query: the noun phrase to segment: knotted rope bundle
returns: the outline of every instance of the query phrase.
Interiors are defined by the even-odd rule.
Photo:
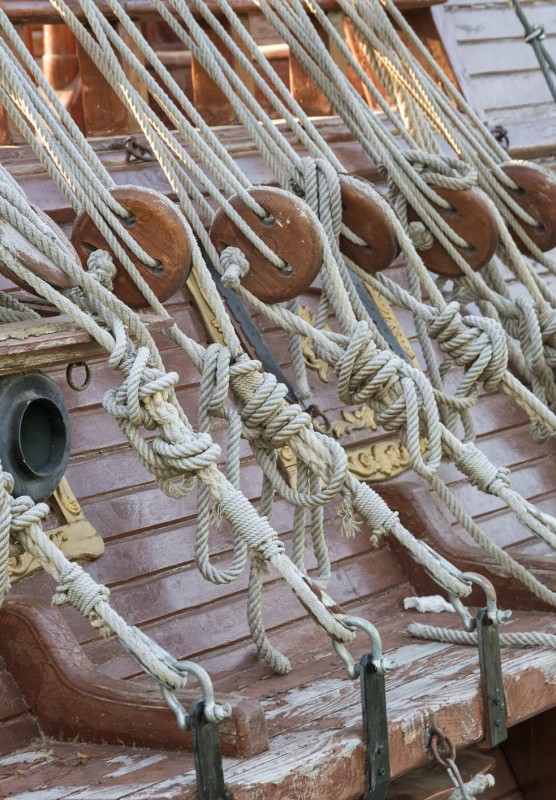
[[[351,494],[359,504],[359,507],[364,508],[366,513],[370,514],[377,512],[377,506],[380,513],[380,524],[391,525],[398,536],[404,537],[405,535],[400,530],[401,526],[397,525],[395,520],[390,512],[386,510],[375,501],[370,501],[368,495],[356,483],[355,486],[349,478],[347,479]],[[166,160],[163,159],[166,168],[173,182],[175,180],[175,185],[179,187],[178,194],[181,200],[185,201],[183,187],[184,185],[180,183],[176,176],[175,169],[177,163],[173,157]],[[189,353],[195,353],[192,356],[202,368],[203,356],[199,349],[195,349],[192,344],[186,342],[183,349],[187,349]],[[199,476],[203,477],[204,482],[208,485],[210,484],[209,478],[213,476],[214,472],[210,466],[199,470]],[[302,444],[308,444],[309,433],[305,427],[300,426],[296,434]],[[318,442],[310,441],[310,446],[311,456],[304,455],[309,459],[307,462],[313,469],[314,456],[313,454],[317,452],[318,448],[317,446]],[[165,147],[156,146],[155,149],[159,157],[162,156],[172,155],[165,149],[167,140],[166,138],[165,143]],[[116,65],[110,61],[110,66],[109,73],[119,79],[119,74]],[[223,509],[229,509],[230,505],[226,505],[224,496],[217,498]],[[273,431],[267,439],[266,445],[271,444],[277,441]],[[330,465],[331,453],[330,449],[321,463]],[[150,122],[145,122],[145,129],[151,137],[154,131],[149,127]],[[253,545],[255,549],[262,547],[264,543],[256,539]],[[98,33],[99,41],[103,41],[102,36],[102,29],[97,26],[98,32],[96,28],[94,33]],[[322,342],[322,346],[325,348],[327,347],[329,351],[335,348],[328,342]],[[230,347],[238,347],[232,335],[229,340]],[[176,340],[183,341],[177,331],[173,330],[172,335],[176,337]],[[395,418],[397,423],[404,415],[399,413],[397,408]],[[160,422],[164,426],[164,409],[160,411]],[[210,295],[212,304],[214,299],[215,307],[220,308],[214,297],[214,293]],[[210,487],[218,497],[216,489],[217,484],[215,483]],[[413,544],[413,548],[417,553],[420,549]],[[339,354],[336,347],[336,359],[341,355],[341,351]],[[203,239],[204,232],[200,231],[199,236]],[[278,558],[279,553],[273,553],[272,556]],[[296,443],[296,446],[301,453],[301,447]],[[418,556],[424,558],[422,550]],[[238,388],[235,389],[239,394],[240,390],[238,381]],[[339,340],[334,340],[334,345],[338,344]],[[363,494],[366,504],[361,500]],[[226,330],[226,338],[228,334],[229,327]],[[259,448],[264,451],[268,447]],[[155,145],[161,144],[156,140]],[[203,286],[208,288],[206,282]],[[171,391],[166,387],[165,391]],[[225,318],[223,313],[221,317]],[[258,406],[256,410],[258,414]],[[238,529],[242,526],[238,525]],[[172,148],[175,146],[172,143]],[[177,149],[173,152],[178,152]],[[257,418],[257,425],[259,421]],[[438,561],[436,567],[438,568]],[[226,488],[229,489],[228,485]]]

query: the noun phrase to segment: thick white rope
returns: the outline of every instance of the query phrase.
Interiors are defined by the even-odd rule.
[[[420,623],[413,622],[408,625],[408,631],[413,637],[453,644],[476,646],[478,641],[476,632],[470,632],[457,629],[437,627]],[[525,648],[541,647],[545,648],[556,649],[556,635],[537,631],[528,632],[503,632],[499,634],[500,645],[504,647]]]

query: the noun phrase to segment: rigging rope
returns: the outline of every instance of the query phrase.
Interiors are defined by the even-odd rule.
[[[546,539],[553,542],[553,535],[551,531],[552,524],[547,518],[539,519],[532,508],[511,492],[505,484],[505,480],[500,480],[498,476],[498,471],[490,467],[483,464],[479,471],[479,475],[474,478],[480,485],[483,490],[491,491],[504,498],[525,522],[529,527],[537,532]],[[367,387],[364,391],[368,394],[370,386],[372,391],[372,370],[377,368],[372,367],[370,373],[364,371],[369,369],[368,347],[372,344],[372,338],[367,341],[364,327],[357,331],[357,325],[353,332],[355,336],[360,338],[360,344],[357,344],[352,356],[350,356],[348,371],[343,379],[344,391],[349,391],[349,398],[359,398],[358,390],[350,387],[349,371],[353,371],[356,361],[353,360],[358,349],[362,347],[362,352],[366,357],[360,362],[365,364],[363,371],[358,367],[360,373],[359,377]],[[455,453],[458,460],[459,466],[465,470],[469,470],[470,464],[475,457],[475,450],[471,449],[461,450],[461,444],[453,437],[451,438],[444,433],[443,434],[444,441],[452,451],[452,456]],[[394,402],[394,406],[389,411],[386,417],[387,424],[393,424],[394,428],[397,427],[407,425],[407,418],[403,415],[399,418],[399,411],[408,406],[403,390]],[[427,474],[430,470],[423,464],[421,455],[417,447],[419,426],[408,429],[409,437],[408,444],[413,451],[416,464],[420,466],[421,474]],[[411,380],[405,387],[409,389],[408,394],[410,403],[414,408],[418,408],[418,404],[411,400],[412,394],[411,381],[418,381],[416,385],[421,385],[420,391],[423,391],[423,385],[420,377],[411,376]],[[343,310],[340,306],[340,313],[344,312],[350,325],[352,325],[356,322],[348,302],[347,309]],[[299,333],[307,333],[307,330],[303,331],[299,330],[299,320],[294,323],[293,330]],[[330,351],[330,342],[322,341],[319,346]],[[338,365],[341,375],[343,375],[344,361],[340,367],[340,361],[338,361]],[[274,313],[287,313],[282,309],[278,309],[274,307]],[[358,487],[354,492],[356,499],[361,493]],[[97,25],[96,35],[100,38],[101,30]],[[394,363],[394,368],[399,375],[400,367]],[[377,367],[381,370],[383,367],[377,361]],[[429,406],[429,413],[433,413],[433,407]],[[341,351],[337,354],[337,358],[341,358]],[[382,392],[382,403],[386,398]],[[313,339],[315,336],[314,329],[312,333]],[[266,313],[272,313],[268,308]],[[376,388],[380,388],[380,383],[378,383]],[[548,521],[548,528],[544,525]],[[178,192],[181,198],[183,193]],[[434,446],[434,437],[431,442]],[[399,402],[403,399],[402,406]],[[350,341],[346,341],[346,346],[349,342]],[[495,470],[492,474],[491,469]],[[327,261],[325,257],[325,266]],[[330,339],[330,333],[327,338]],[[436,432],[432,430],[433,435]]]

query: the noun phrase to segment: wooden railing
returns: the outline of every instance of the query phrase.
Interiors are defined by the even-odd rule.
[[[52,86],[58,91],[75,119],[88,136],[110,136],[137,132],[137,126],[82,47],[77,43],[48,0],[4,0],[3,9],[18,28],[29,49],[36,58],[42,58],[42,68]],[[149,0],[124,0],[123,5],[177,78],[209,125],[235,124],[236,120],[231,105],[202,67],[178,41],[173,41]],[[260,45],[273,62],[279,74],[288,85],[292,94],[309,115],[326,116],[332,113],[329,103],[293,57],[284,43],[263,41]],[[397,4],[404,12],[414,28],[432,50],[445,69],[450,69],[430,13],[430,7],[446,0],[397,0]],[[264,23],[261,12],[252,0],[230,0],[230,4],[256,39]],[[0,107],[0,144],[17,144],[22,139]],[[345,36],[346,17],[333,0],[321,0],[321,6],[328,14],[337,30]],[[125,33],[106,3],[100,0],[97,5],[125,39]],[[341,54],[331,47],[331,54],[345,72],[346,67]],[[69,0],[69,5],[82,20],[83,16],[76,0]],[[136,78],[130,69],[128,76],[132,82]],[[144,87],[136,84],[137,88],[147,96]],[[232,61],[234,68],[241,72],[241,67]],[[245,75],[245,82],[248,87],[251,79]],[[349,78],[357,84],[354,74]]]

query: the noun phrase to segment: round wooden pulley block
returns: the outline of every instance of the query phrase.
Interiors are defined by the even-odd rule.
[[[249,272],[242,278],[241,285],[263,302],[274,303],[292,299],[310,286],[321,268],[323,255],[323,244],[320,229],[305,203],[300,199],[279,189],[266,187],[252,189],[249,193],[266,212],[266,217],[261,218],[248,208],[236,194],[228,201],[259,238],[286,263],[285,269],[280,269],[268,261],[236,226],[222,209],[217,213],[210,229],[210,237],[219,254],[228,246],[238,247],[244,254],[250,265]]]
[[[508,190],[514,201],[538,223],[534,226],[520,222],[525,231],[539,249],[545,252],[556,247],[556,181],[543,170],[523,164],[509,162],[501,165],[502,170],[517,184],[517,190]],[[510,229],[513,237],[519,249],[524,253],[528,252],[527,246],[522,242],[517,234]]]
[[[16,260],[36,275],[57,289],[66,289],[73,286],[71,278],[36,246],[27,240],[20,232],[4,219],[0,219],[0,240],[3,245],[9,248]],[[42,229],[36,228],[55,242],[56,246],[67,254],[74,264],[79,265],[79,259],[75,250],[60,228],[45,214],[38,207],[32,206],[42,223]],[[23,289],[35,293],[32,287],[16,275],[0,259],[0,272]]]
[[[450,209],[437,208],[439,214],[462,239],[467,243],[467,247],[456,248],[464,259],[473,270],[477,271],[487,264],[493,256],[498,245],[498,234],[496,222],[485,199],[478,193],[471,190],[451,190],[435,186],[431,186],[437,194],[450,204]],[[428,269],[437,274],[452,277],[460,276],[463,272],[441,244],[435,239],[432,248],[418,251]],[[415,210],[408,205],[408,221],[421,221]]]
[[[110,191],[112,195],[129,213],[129,217],[121,221],[134,240],[157,262],[155,267],[146,266],[122,243],[123,248],[159,301],[163,302],[172,296],[186,281],[191,269],[191,243],[181,215],[175,205],[163,195],[150,189],[136,186],[120,186]],[[86,212],[82,210],[75,219],[71,237],[85,269],[91,253],[97,249],[110,250],[105,240]],[[147,302],[121,263],[114,257],[117,274],[112,285],[115,296],[132,308],[143,308]]]
[[[366,272],[372,274],[387,268],[398,255],[399,249],[394,228],[376,201],[365,191],[364,186],[346,182],[341,183],[341,192],[343,211],[343,222],[350,230],[364,241],[365,245],[356,244],[343,235],[340,236],[340,248],[342,253]],[[360,180],[361,185],[367,182]]]

